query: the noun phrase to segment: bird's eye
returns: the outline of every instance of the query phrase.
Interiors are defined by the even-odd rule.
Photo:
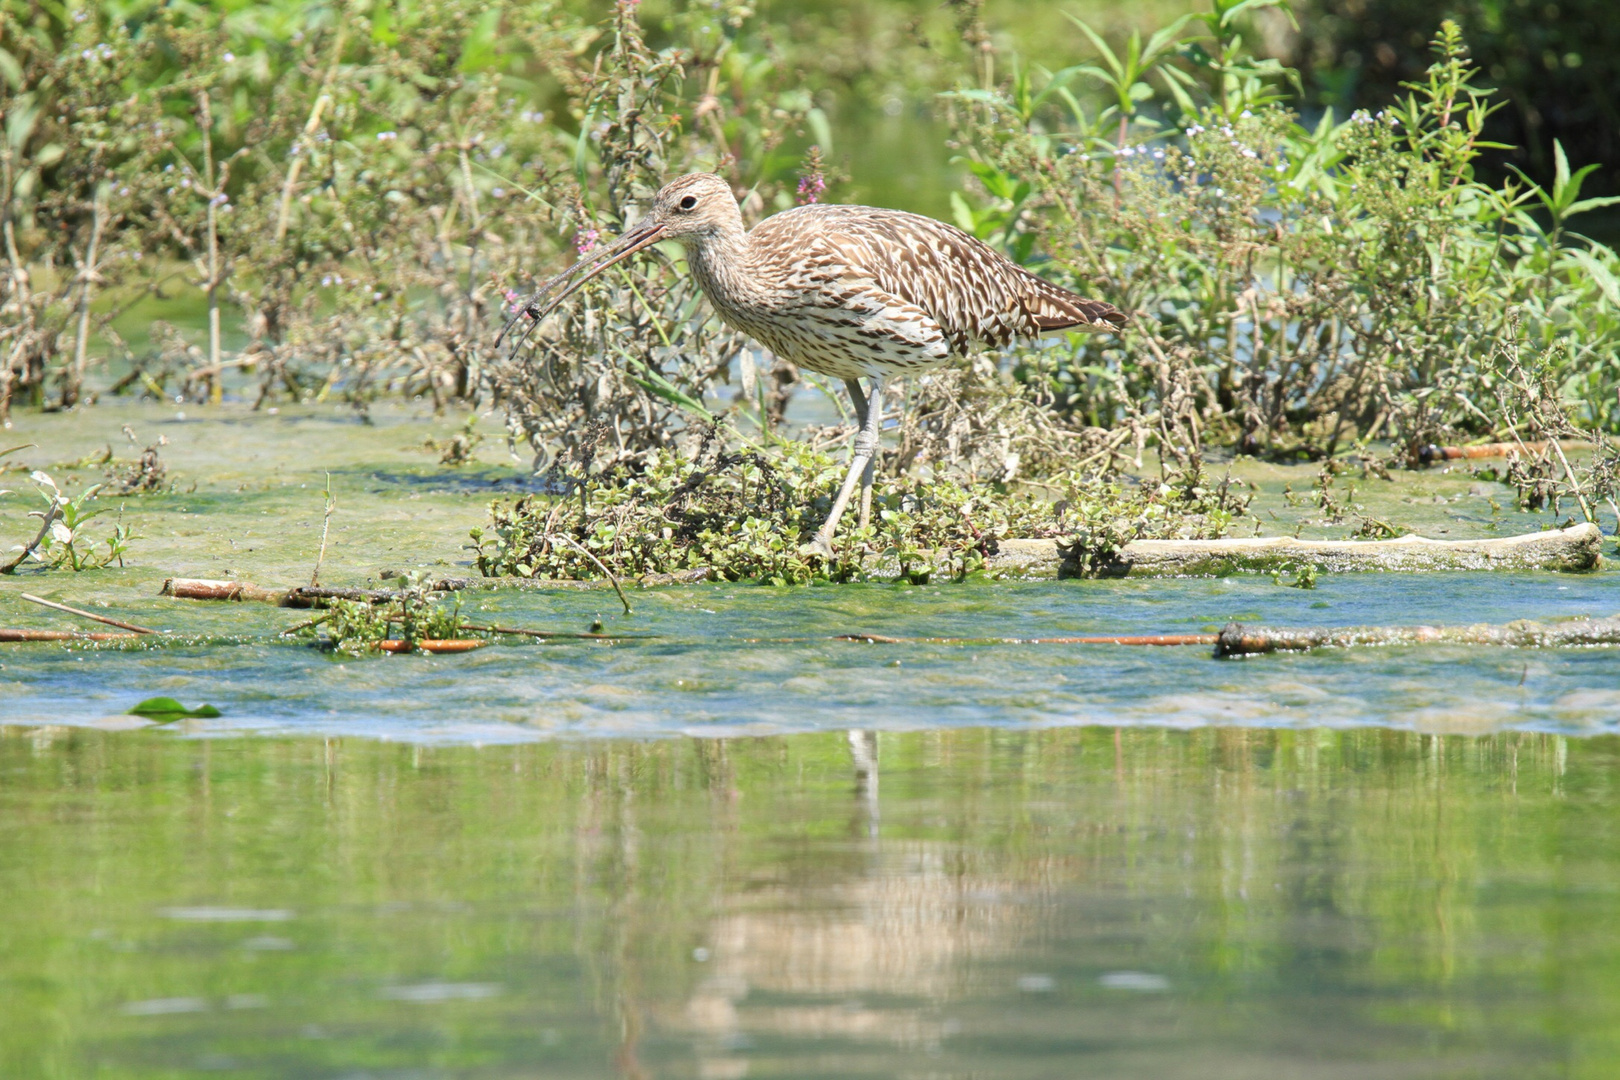
[[[678,207],[683,210],[690,210],[694,208],[697,201],[695,196],[689,195],[681,199]]]

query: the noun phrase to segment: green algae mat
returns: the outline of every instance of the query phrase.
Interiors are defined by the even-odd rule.
[[[1614,650],[1399,646],[1215,661],[1207,648],[994,644],[981,639],[1212,632],[1229,621],[1298,627],[1547,620],[1620,613],[1616,573],[1322,574],[1309,590],[1261,574],[1185,580],[1025,581],[786,588],[715,584],[634,590],[632,615],[606,590],[468,591],[462,609],[472,621],[640,637],[495,644],[461,656],[333,656],[274,636],[310,612],[158,597],[168,576],[306,584],[319,547],[328,473],[335,499],[321,581],[336,586],[382,585],[385,572],[468,575],[467,534],[492,496],[526,490],[526,470],[492,437],[468,467],[446,468],[422,444],[460,430],[462,418],[380,406],[366,425],[346,411],[142,406],[20,418],[4,442],[72,493],[102,479],[104,445],[125,461],[163,434],[171,489],[121,500],[135,535],[121,567],[0,577],[0,626],[91,630],[91,624],[20,599],[23,592],[170,633],[155,641],[0,644],[0,1076],[11,1077],[1043,1077],[1600,1077],[1620,1055],[1619,656]],[[1512,514],[1508,489],[1438,470],[1357,486],[1378,515],[1443,539],[1513,535],[1554,525],[1550,515]],[[1268,529],[1292,534],[1314,469],[1247,464]],[[38,527],[26,470],[0,473],[0,523],[8,548]],[[871,644],[836,635],[972,639]]]

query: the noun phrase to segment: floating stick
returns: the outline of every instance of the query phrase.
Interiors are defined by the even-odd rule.
[[[1583,440],[1567,440],[1560,443],[1552,443],[1544,441],[1523,443],[1513,442],[1502,442],[1461,446],[1447,446],[1427,445],[1419,451],[1419,462],[1426,464],[1437,461],[1450,460],[1467,460],[1506,457],[1511,453],[1539,453],[1551,446],[1575,449],[1591,447],[1593,443]]]
[[[124,622],[58,603],[43,599],[28,593],[19,593],[20,597],[24,600],[91,620],[142,635],[158,633],[159,631]]]
[[[142,635],[134,633],[118,633],[0,628],[0,642],[56,641],[79,640],[99,641],[121,639],[132,639]]]
[[[464,624],[458,628],[465,631],[526,636],[538,639],[623,640],[649,639],[661,637],[661,635],[638,634],[634,635],[550,631]]]
[[[1180,646],[1216,644],[1218,635],[1210,633],[1190,634],[1136,635],[1099,635],[1029,638],[905,637],[896,637],[872,634],[847,634],[837,635],[830,639],[877,644],[949,644],[972,645],[1110,644],[1133,646]]]
[[[396,654],[417,651],[429,653],[457,653],[470,651],[483,647],[490,643],[479,639],[420,639],[414,642],[397,639],[389,639],[378,642],[377,647],[383,651]]]

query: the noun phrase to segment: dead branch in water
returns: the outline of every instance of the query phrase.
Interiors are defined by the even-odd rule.
[[[1212,645],[1216,643],[1218,635],[1207,633],[1187,634],[1129,635],[1095,635],[1031,638],[897,637],[873,634],[842,634],[833,636],[832,640],[848,641],[872,644],[943,644],[966,645],[1036,645],[1059,644],[1108,644],[1132,646],[1166,646]]]
[[[564,639],[593,640],[605,640],[612,641],[657,638],[662,635],[639,634],[631,635],[578,632],[547,631],[517,628],[463,624],[458,628],[464,631],[520,636],[524,636],[541,640]]]
[[[53,522],[59,514],[60,508],[54,501],[50,508],[44,515],[41,527],[34,539],[9,563],[0,568],[0,574],[7,575],[14,574],[16,570],[42,542],[48,533]]]
[[[1412,535],[1383,540],[1301,540],[1290,536],[1193,540],[1155,539],[1135,540],[1123,546],[1112,563],[1100,569],[1101,576],[1221,576],[1237,573],[1273,573],[1310,565],[1323,572],[1471,570],[1542,570],[1581,573],[1599,568],[1603,536],[1598,527],[1588,522],[1568,528],[1507,537],[1467,540],[1438,540]],[[1065,576],[1078,572],[1072,553],[1051,539],[1005,539],[990,561],[991,568],[1029,576]]]
[[[400,639],[387,639],[378,642],[376,647],[382,651],[395,654],[400,654],[418,651],[433,654],[442,654],[468,652],[486,646],[489,642],[479,639],[420,639],[413,642]]]
[[[1308,651],[1313,649],[1424,644],[1463,644],[1518,648],[1536,648],[1620,645],[1620,616],[1601,619],[1582,619],[1549,624],[1530,621],[1448,627],[1431,626],[1323,628],[1287,629],[1228,624],[1217,637],[1215,655],[1220,658],[1238,657],[1283,651]]]
[[[131,639],[141,636],[140,634],[126,632],[122,633],[0,628],[0,642],[57,641],[77,640],[82,641],[97,641]]]
[[[159,633],[158,631],[103,616],[38,597],[28,593],[19,593],[20,598],[27,601],[104,624],[113,626],[140,635]]]
[[[1440,446],[1431,444],[1422,448],[1418,454],[1419,462],[1425,465],[1441,461],[1504,458],[1511,454],[1528,452],[1536,455],[1554,445],[1564,449],[1590,449],[1594,444],[1589,440],[1562,440],[1556,443],[1546,441],[1514,442],[1499,442],[1460,446]]]
[[[405,596],[409,590],[381,590],[319,586],[284,589],[269,589],[245,582],[204,579],[166,578],[160,595],[181,599],[220,601],[252,601],[293,608],[322,608],[331,600],[346,600],[370,603],[384,603],[398,600]],[[454,591],[462,587],[458,580],[427,585],[427,591]]]

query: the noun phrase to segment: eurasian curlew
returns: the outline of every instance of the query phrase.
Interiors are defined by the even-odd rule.
[[[616,263],[660,241],[673,239],[684,246],[691,271],[722,321],[789,361],[847,383],[860,424],[847,477],[813,544],[829,556],[834,531],[858,481],[862,484],[860,523],[868,521],[873,460],[880,444],[879,413],[885,381],[894,376],[925,371],[979,347],[1000,348],[1014,340],[1054,331],[1117,331],[1126,317],[1109,303],[1087,299],[1036,277],[961,230],[929,218],[897,210],[815,203],[780,212],[746,230],[736,198],[725,180],[714,174],[692,173],[671,181],[658,192],[649,211],[614,244],[590,255],[543,285],[512,321],[528,316],[530,330],[575,290]]]

